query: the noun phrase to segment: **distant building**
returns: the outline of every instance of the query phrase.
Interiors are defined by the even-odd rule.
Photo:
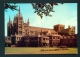
[[[19,46],[20,43],[22,47],[23,46],[49,46],[53,47],[54,46],[58,46],[63,45],[59,43],[62,43],[59,41],[63,41],[60,39],[64,39],[66,37],[68,40],[68,37],[64,36],[66,35],[70,37],[72,34],[76,40],[77,38],[73,35],[75,35],[75,27],[70,27],[70,26],[66,29],[65,30],[65,25],[63,25],[59,24],[54,26],[53,29],[45,28],[30,26],[30,24],[29,17],[28,19],[25,23],[23,20],[23,16],[21,14],[20,9],[19,7],[19,11],[17,15],[15,17],[14,15],[14,19],[15,20],[11,21],[9,16],[9,21],[7,25],[7,35],[8,33],[7,37],[11,38],[11,45],[14,45]],[[25,41],[22,41],[23,40]]]
[[[55,31],[59,31],[57,32],[61,35],[75,35],[75,26],[70,27],[69,25],[67,29],[65,29],[65,25],[57,24],[59,25],[55,25],[54,28]]]

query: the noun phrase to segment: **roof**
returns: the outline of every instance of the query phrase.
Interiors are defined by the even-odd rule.
[[[56,26],[61,25],[62,26],[66,26],[62,24],[56,24],[58,25],[53,25]]]
[[[62,36],[60,35],[52,35],[55,36]]]
[[[42,31],[48,31],[49,29],[52,33],[56,33],[56,31],[52,29],[48,28],[43,28],[39,27],[29,26],[29,30],[33,31],[37,31],[42,32],[40,31],[44,32]]]
[[[69,31],[67,30],[69,29],[65,29],[61,30],[61,32]]]

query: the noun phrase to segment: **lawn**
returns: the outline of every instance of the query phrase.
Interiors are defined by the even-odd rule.
[[[78,48],[68,48],[68,50],[63,50],[59,48],[47,47],[5,47],[5,54],[78,54]],[[43,50],[45,51],[40,51]]]

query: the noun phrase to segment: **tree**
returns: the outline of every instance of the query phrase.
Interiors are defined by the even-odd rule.
[[[56,12],[54,11],[53,11],[53,7],[54,5],[58,5],[58,3],[31,3],[33,7],[33,9],[35,9],[34,13],[38,13],[36,14],[41,17],[42,20],[43,14],[46,16],[50,16],[51,17],[53,16],[49,13],[52,12]],[[12,5],[8,3],[4,3],[4,8],[5,10],[9,8],[10,9],[14,11],[14,10],[18,10],[17,8],[17,4],[16,6],[14,2],[14,5]],[[61,4],[63,4],[62,2]]]
[[[43,14],[46,16],[51,16],[49,17],[53,16],[49,13],[51,12],[56,12],[54,11],[53,11],[53,7],[54,5],[58,5],[58,3],[32,3],[33,9],[35,9],[35,12],[33,13],[37,13],[37,15],[41,17],[42,20]],[[62,4],[63,4],[63,3],[62,2]]]
[[[19,6],[15,5],[15,2],[14,5],[12,5],[9,3],[4,3],[4,9],[6,12],[8,8],[14,11],[14,10],[18,10],[17,7]]]

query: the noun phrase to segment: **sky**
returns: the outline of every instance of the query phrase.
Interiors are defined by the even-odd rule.
[[[28,22],[27,21],[29,17],[30,25],[30,26],[41,27],[45,28],[49,28],[53,29],[53,26],[57,24],[61,24],[65,25],[65,28],[68,28],[68,25],[72,26],[70,27],[75,26],[75,33],[78,33],[77,28],[78,30],[77,25],[77,3],[68,3],[60,4],[59,2],[58,7],[56,4],[53,8],[53,10],[56,12],[51,12],[52,16],[52,17],[47,16],[43,16],[42,20],[40,17],[41,16],[39,16],[35,13],[33,12],[35,11],[30,3],[19,3],[15,5],[18,5],[18,9],[20,6],[20,10],[24,20],[24,22]],[[9,9],[6,11],[8,12],[4,11],[5,23],[5,36],[7,36],[7,24],[9,20],[9,16],[10,16],[10,20],[13,21],[14,17],[14,15],[15,17],[17,13],[18,15],[18,11],[13,11]]]

